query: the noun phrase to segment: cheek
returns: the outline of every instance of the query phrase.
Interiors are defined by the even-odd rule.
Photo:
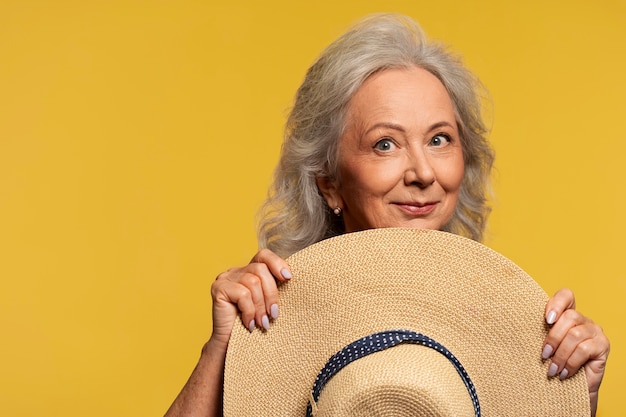
[[[442,173],[436,178],[443,188],[450,192],[456,192],[459,190],[463,180],[465,172],[464,162],[461,156],[452,163],[446,164],[440,172]]]
[[[340,171],[342,180],[341,183],[344,193],[349,193],[353,200],[383,195],[395,187],[401,175],[398,171],[398,164],[375,164],[364,161],[357,161],[356,163],[350,164],[345,164]]]

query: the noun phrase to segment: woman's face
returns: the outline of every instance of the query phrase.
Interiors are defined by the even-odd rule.
[[[334,180],[318,178],[318,185],[331,208],[338,207],[342,209],[346,232],[385,227],[406,227],[424,229],[441,229],[450,219],[455,209],[464,172],[463,153],[452,102],[445,88],[434,75],[418,67],[407,69],[390,69],[374,74],[364,82],[349,102],[346,129],[339,143],[338,166],[338,178]]]

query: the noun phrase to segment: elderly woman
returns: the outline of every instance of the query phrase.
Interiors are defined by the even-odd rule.
[[[199,364],[166,415],[221,415],[222,381],[226,351],[235,318],[239,315],[250,331],[257,327],[268,329],[279,313],[277,282],[287,283],[292,276],[284,257],[330,236],[373,228],[400,227],[444,230],[481,241],[489,210],[486,198],[493,155],[480,114],[479,83],[460,61],[438,44],[426,40],[420,28],[410,19],[395,14],[370,17],[358,24],[329,46],[308,71],[286,125],[285,141],[269,197],[262,209],[259,236],[261,249],[248,265],[222,272],[212,286],[213,312],[213,333],[203,348]],[[574,296],[570,290],[560,290],[547,303],[544,316],[551,327],[543,346],[537,346],[537,355],[550,360],[549,376],[563,379],[585,367],[593,416],[597,407],[598,393],[609,351],[609,342],[599,326],[575,310]]]

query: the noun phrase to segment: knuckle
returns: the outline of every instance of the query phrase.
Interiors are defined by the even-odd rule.
[[[257,259],[258,257],[263,258],[265,258],[272,255],[273,253],[272,251],[266,248],[261,248],[257,253]]]
[[[237,268],[233,267],[226,270],[217,275],[215,281],[223,281],[227,280],[233,276],[236,276],[237,272],[241,270],[241,268]]]
[[[610,342],[608,338],[601,327],[598,325],[594,325],[595,327],[595,336],[594,338],[597,342],[601,348],[601,350],[608,352],[610,349]]]
[[[240,280],[241,284],[247,287],[252,287],[260,284],[260,279],[257,275],[253,273],[248,272],[244,274],[243,274]]]
[[[243,285],[237,285],[233,290],[233,291],[239,299],[250,299],[252,295],[252,294],[249,288]]]
[[[588,358],[592,356],[593,350],[592,346],[588,343],[582,343],[577,347],[584,358]]]
[[[217,279],[212,283],[210,291],[213,299],[217,298],[218,294],[224,289],[226,282],[227,281]]]
[[[223,272],[217,275],[216,279],[214,280],[216,281],[225,279],[231,270],[231,269],[228,270]]]
[[[583,326],[576,326],[572,328],[571,328],[569,332],[569,334],[577,340],[580,340],[585,336],[586,332],[582,327]]]
[[[573,309],[567,309],[567,310],[563,312],[563,317],[567,320],[575,321],[579,320],[582,316],[579,312]]]
[[[216,283],[218,282],[214,282],[211,287],[210,293],[213,300],[214,299],[217,297],[218,290],[218,286],[220,286]]]
[[[584,324],[592,326],[595,328],[597,328],[598,327],[591,318],[590,318],[586,316],[581,315],[581,316],[583,320]]]
[[[263,263],[257,262],[249,265],[248,270],[258,276],[261,276],[266,270],[267,272],[267,266]]]
[[[257,263],[263,263],[265,258],[267,255],[267,249],[261,249],[253,256],[250,263],[252,264]]]

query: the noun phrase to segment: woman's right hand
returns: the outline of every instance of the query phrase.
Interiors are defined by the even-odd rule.
[[[270,325],[270,320],[278,317],[278,298],[277,281],[286,282],[292,277],[287,262],[269,249],[262,249],[254,256],[249,264],[240,268],[232,268],[220,274],[211,287],[213,324],[212,342],[227,346],[236,317],[239,313],[244,324],[250,332],[256,327],[261,327],[267,330]]]
[[[232,268],[218,276],[211,288],[213,319],[213,332],[209,341],[204,345],[200,359],[191,376],[165,415],[170,417],[198,415],[209,416],[222,416],[223,379],[225,360],[228,344],[235,320],[239,313],[247,328],[251,331],[257,326],[269,328],[270,320],[278,316],[278,296],[277,281],[286,282],[292,277],[287,262],[268,249],[263,249],[256,254],[248,265],[240,268]]]

